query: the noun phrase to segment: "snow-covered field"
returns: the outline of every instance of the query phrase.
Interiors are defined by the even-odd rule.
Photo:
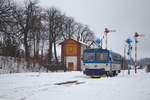
[[[90,78],[82,74],[82,72],[63,72],[43,73],[28,73],[8,74],[0,74],[0,100],[150,100],[150,73],[145,73],[144,70],[138,70],[138,72],[136,75],[132,70],[131,75],[127,75],[127,71],[122,71],[117,77],[101,78]],[[56,85],[56,83],[65,82],[67,81],[78,81],[77,83],[73,83],[61,85]]]

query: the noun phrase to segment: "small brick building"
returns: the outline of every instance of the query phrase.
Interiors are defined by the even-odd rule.
[[[83,50],[87,48],[87,45],[83,43],[78,41],[79,40],[75,40],[70,38],[60,43],[61,47],[61,61],[63,65],[65,65],[66,68],[68,68],[66,69],[71,71],[76,70],[74,71],[78,70],[77,71],[81,70],[82,63],[81,58]]]

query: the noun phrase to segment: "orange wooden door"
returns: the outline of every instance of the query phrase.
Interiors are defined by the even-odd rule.
[[[69,62],[68,65],[68,69],[69,71],[73,71],[74,70],[74,66],[73,62]]]

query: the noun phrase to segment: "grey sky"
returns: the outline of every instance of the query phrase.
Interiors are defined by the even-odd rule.
[[[133,38],[134,33],[137,32],[144,34],[146,36],[138,39],[140,41],[138,44],[138,59],[145,57],[150,57],[150,27],[150,0],[39,0],[40,5],[45,8],[49,7],[54,6],[58,8],[67,15],[73,17],[78,22],[82,22],[80,23],[86,24],[94,31],[97,37],[101,37],[104,32],[104,28],[113,29],[114,29],[118,32],[110,33],[108,36],[109,41],[108,42],[108,48],[120,53],[123,54],[123,48],[126,43],[125,42],[125,41],[128,37]],[[133,52],[131,53],[134,53],[134,49]],[[134,56],[134,54],[131,55]]]

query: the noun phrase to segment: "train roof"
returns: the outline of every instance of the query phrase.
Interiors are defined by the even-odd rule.
[[[111,54],[118,56],[122,56],[120,54],[112,51],[111,52],[110,50]]]
[[[89,49],[85,49],[84,52],[109,52],[114,55],[121,56],[119,53],[114,52],[111,50],[99,48],[91,48]]]
[[[110,50],[99,48],[91,48],[89,49],[85,49],[84,52],[96,52],[94,51],[103,52],[108,52]]]

